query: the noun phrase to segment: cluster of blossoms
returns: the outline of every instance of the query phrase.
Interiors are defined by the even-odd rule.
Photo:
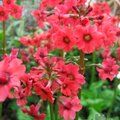
[[[0,6],[0,21],[6,21],[8,19],[9,15],[16,19],[20,19],[22,14],[22,7],[16,4],[15,5],[16,0],[3,0],[3,4],[1,5]]]
[[[110,9],[107,3],[96,3],[92,5],[94,6],[86,5],[85,4],[86,0],[66,0],[64,1],[56,0],[56,2],[52,3],[52,0],[48,1],[43,0],[40,5],[39,9],[34,11],[32,13],[40,27],[44,27],[46,25],[50,28],[49,31],[47,31],[50,36],[51,44],[53,44],[53,49],[58,48],[62,49],[66,51],[70,51],[72,48],[77,47],[85,53],[87,54],[92,53],[96,50],[107,47],[112,46],[116,39],[116,34],[117,30],[116,25],[116,18],[111,16],[110,13]]]
[[[115,78],[118,73],[119,68],[119,64],[118,66],[117,63],[115,59],[115,58],[112,57],[111,54],[110,50],[108,48],[106,49],[105,50],[103,54],[102,53],[103,60],[102,65],[100,65],[97,69],[97,70],[99,73],[99,77],[103,80],[109,79],[111,81]],[[119,53],[116,54],[119,55]]]
[[[24,89],[23,87],[19,88],[18,92],[22,92],[21,97],[19,95],[19,99],[17,101],[19,105],[25,105],[27,101],[26,102],[26,97],[34,93],[35,94],[39,96],[40,96],[43,101],[47,101],[46,100],[53,104],[54,102],[55,104],[55,96],[59,93],[62,95],[59,95],[57,99],[57,103],[59,104],[59,112],[61,116],[62,116],[67,120],[72,118],[73,120],[75,117],[75,113],[79,111],[82,107],[80,103],[80,101],[77,96],[78,93],[81,88],[81,86],[85,83],[84,76],[79,73],[79,68],[78,66],[71,63],[67,64],[66,64],[62,58],[48,56],[48,50],[45,46],[45,48],[41,48],[39,47],[34,55],[34,59],[35,59],[37,63],[37,67],[32,67],[29,73],[22,78],[24,79],[21,79],[25,87],[26,84],[26,86]],[[34,90],[34,92],[32,93],[31,94],[31,90]],[[71,111],[71,115],[70,113]]]
[[[70,51],[76,47],[83,55],[92,53],[97,50],[101,49],[107,49],[113,45],[116,42],[118,29],[117,26],[117,19],[110,15],[111,12],[108,4],[104,2],[102,3],[95,3],[92,5],[86,5],[86,0],[53,0],[42,0],[38,9],[33,11],[32,14],[35,18],[40,28],[43,28],[44,32],[40,34],[36,33],[32,36],[24,36],[20,38],[20,42],[27,47],[30,54],[23,50],[20,51],[21,55],[21,60],[17,58],[17,50],[13,50],[10,56],[5,55],[3,59],[0,63],[0,101],[2,102],[9,98],[16,98],[18,104],[22,109],[26,113],[32,116],[36,120],[45,120],[45,114],[40,112],[41,102],[47,101],[54,105],[54,104],[58,104],[59,111],[59,115],[65,119],[63,120],[74,120],[77,112],[81,110],[82,106],[78,95],[82,87],[85,82],[84,72],[83,62],[80,62],[80,65],[65,61],[64,54]],[[119,67],[116,62],[111,56],[108,50],[107,52],[102,55],[104,59],[101,66],[97,70],[101,79],[105,80],[107,78],[111,80],[117,75]],[[3,21],[7,19],[9,14],[18,19],[21,15],[21,11],[22,7],[16,5],[14,0],[3,0],[3,6],[0,7],[0,20]],[[24,107],[28,104],[27,98],[34,95],[38,96],[41,99],[37,105],[32,105],[28,108]],[[22,61],[26,62],[30,62],[30,59],[34,59],[36,65],[31,67],[31,68],[27,73],[26,70],[25,65],[23,65]],[[62,57],[51,56],[50,52],[56,49],[60,49],[61,51]],[[82,56],[80,56],[80,61],[82,60]],[[3,93],[6,89],[6,94]]]

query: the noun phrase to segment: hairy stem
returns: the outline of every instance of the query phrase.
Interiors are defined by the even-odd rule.
[[[81,50],[80,55],[80,64],[79,62],[80,68],[80,73],[84,75],[85,71],[85,63],[84,59],[85,55]]]
[[[85,55],[81,50],[80,52],[80,63],[79,61],[80,68],[80,72],[83,76],[85,72],[85,60],[84,62]],[[76,119],[74,120],[79,120],[79,112],[77,112],[76,117]],[[81,97],[81,89],[78,94],[79,100]]]

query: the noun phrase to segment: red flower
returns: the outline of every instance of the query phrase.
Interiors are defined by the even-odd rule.
[[[8,18],[8,11],[5,7],[1,6],[0,7],[0,21],[6,21]]]
[[[16,4],[14,4],[10,6],[10,15],[12,16],[16,19],[20,19],[22,15],[22,7]]]
[[[3,0],[3,5],[7,7],[9,7],[15,3],[17,1],[15,0]]]
[[[37,51],[34,55],[35,60],[39,63],[42,64],[40,63],[45,62],[45,59],[47,59],[48,53],[48,49],[46,47],[44,48],[39,47]]]
[[[69,80],[66,78],[67,79],[63,81],[61,87],[61,93],[65,95],[66,96],[73,96],[77,95],[79,87],[79,85],[74,81]]]
[[[40,39],[39,35],[35,35],[34,37],[28,36],[24,36],[20,38],[20,42],[25,46],[35,46],[39,47],[40,45],[41,40]]]
[[[102,56],[105,60],[105,58],[111,57],[111,53],[110,48],[106,48],[106,50],[105,48],[102,54]]]
[[[47,100],[51,102],[52,104],[54,101],[53,94],[50,88],[50,87],[45,86],[41,83],[38,83],[38,82],[34,84],[34,87],[36,94],[40,95],[43,100]]]
[[[20,85],[20,79],[23,74],[24,74],[25,70],[25,66],[23,64],[22,66],[22,61],[16,58],[13,58],[12,61],[10,57],[5,57],[4,60],[3,59],[0,63],[0,102],[3,102],[8,96],[9,98],[10,90],[15,87],[19,87]]]
[[[106,19],[106,20],[101,26],[102,29],[101,30],[102,33],[104,34],[103,45],[104,48],[110,46],[114,45],[113,44],[116,40],[116,36],[117,30],[115,24],[108,19],[110,18]]]
[[[34,106],[36,105],[31,105],[29,109],[23,108],[22,110],[23,112],[29,114],[27,115],[31,115],[34,119],[35,120],[45,120],[45,116],[47,116],[43,113],[40,114],[39,111],[39,106],[38,105]]]
[[[29,36],[24,36],[20,38],[20,42],[25,46],[30,46],[31,45],[32,47],[33,43],[32,38]]]
[[[62,61],[59,61],[56,65],[56,69],[58,72],[58,77],[57,81],[60,85],[61,90],[62,94],[66,95],[67,96],[73,96],[77,95],[78,91],[85,82],[84,76],[79,73],[79,67],[76,65],[70,64],[72,63],[65,65],[66,64]]]
[[[67,77],[68,81],[69,80],[76,82],[76,84],[78,84],[81,88],[81,84],[82,86],[85,82],[84,76],[79,73],[79,67],[76,65],[74,65],[70,63],[70,64],[65,65],[63,64],[64,65],[60,64],[59,65],[58,67],[62,69],[58,69],[60,75],[60,79],[61,81],[65,81]]]
[[[39,26],[40,28],[41,26],[43,29],[44,26],[45,15],[46,16],[42,11],[43,10],[34,10],[34,12],[33,10],[31,14],[35,17],[35,18],[37,22],[37,23]]]
[[[22,76],[21,79],[21,86],[15,89],[15,91],[13,97],[14,95],[17,100],[17,105],[22,106],[26,105],[27,101],[27,97],[31,95],[32,84],[32,80],[30,80],[30,76],[26,74]]]
[[[54,0],[54,3],[53,0],[42,0],[41,7],[54,7],[60,3],[63,1],[61,0]]]
[[[102,68],[97,68],[97,70],[99,73],[99,77],[104,80],[108,79],[107,78],[111,80],[111,81],[115,78],[118,73],[119,66],[117,65],[115,59],[113,58],[107,58],[103,60],[102,64]]]
[[[73,37],[73,32],[70,28],[66,27],[62,28],[58,28],[58,31],[54,33],[53,32],[52,38],[54,46],[54,48],[58,48],[62,49],[66,51],[70,51],[76,44],[76,40],[74,36]]]
[[[85,53],[91,53],[95,51],[97,49],[101,47],[103,35],[99,32],[97,30],[96,26],[93,26],[89,25],[85,27],[79,26],[77,26],[76,31],[77,38],[78,40],[77,45],[79,49],[80,49]]]
[[[80,104],[80,99],[79,101],[78,97],[69,98],[69,97],[62,96],[61,98],[60,96],[59,102],[60,100],[59,105],[59,111],[60,117],[61,115],[64,119],[65,120],[74,120],[75,118],[76,112],[80,111],[82,108],[82,106]]]
[[[20,55],[23,62],[30,62],[30,58],[29,60],[30,57],[28,52],[24,50],[20,50]]]
[[[110,11],[110,7],[107,2],[102,2],[100,3],[99,1],[98,3],[94,3],[93,5],[93,9],[91,14],[94,15],[108,14],[110,14],[111,10]]]

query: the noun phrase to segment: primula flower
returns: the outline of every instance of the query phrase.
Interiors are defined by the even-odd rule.
[[[22,15],[22,7],[16,4],[12,4],[10,7],[10,15],[14,17],[16,19],[20,19]]]
[[[37,50],[37,51],[34,55],[35,60],[39,63],[41,63],[47,58],[48,54],[48,49],[46,47],[44,48],[39,47]]]
[[[1,6],[0,7],[0,21],[6,21],[8,18],[8,11],[5,7]]]
[[[76,44],[76,40],[73,35],[73,32],[70,28],[66,27],[64,29],[63,27],[61,31],[60,27],[57,32],[53,33],[52,37],[53,45],[54,43],[54,48],[58,48],[62,49],[66,51],[70,51]]]
[[[28,89],[24,89],[19,87],[18,90],[19,88],[18,92],[17,90],[15,90],[14,95],[17,100],[17,105],[19,106],[23,106],[27,104],[27,97],[29,94],[27,90]],[[16,95],[15,93],[16,92]]]
[[[105,58],[103,59],[110,57],[111,57],[111,53],[110,48],[105,48],[102,54],[102,58]]]
[[[71,64],[64,65],[66,64],[60,64],[58,65],[58,69],[60,77],[58,78],[62,81],[65,81],[66,79],[76,82],[76,84],[78,84],[81,88],[81,84],[82,86],[85,82],[85,80],[84,76],[79,73],[79,67],[76,65],[74,65],[70,63]],[[61,66],[61,70],[60,68]]]
[[[40,95],[43,100],[47,100],[51,102],[52,104],[54,101],[53,94],[50,88],[50,87],[45,86],[41,83],[38,82],[34,84],[34,87],[36,94]]]
[[[33,45],[33,42],[31,37],[29,36],[24,36],[20,38],[20,42],[25,46],[28,46]]]
[[[36,20],[38,25],[40,25],[38,26],[43,28],[44,26],[44,21],[46,16],[43,12],[43,11],[38,9],[38,10],[31,11],[33,12],[31,14],[35,17],[35,21]]]
[[[113,58],[108,58],[104,59],[102,63],[102,67],[101,68],[97,68],[97,70],[99,73],[99,77],[104,80],[109,79],[110,79],[111,82],[114,78],[115,78],[118,73],[119,66],[117,65],[115,59]]]
[[[16,58],[13,58],[11,61],[11,58],[7,56],[7,57],[4,58],[4,60],[0,61],[0,102],[6,101],[5,100],[8,96],[9,98],[9,95],[11,91],[11,89],[15,87],[19,87],[20,85],[20,79],[23,74],[24,74],[25,70],[25,66],[23,64],[22,66],[22,61],[20,59]]]
[[[34,37],[28,36],[24,36],[20,38],[20,42],[25,46],[34,46],[39,47],[40,45],[41,40],[39,36],[41,35],[35,35]]]
[[[52,7],[50,8],[54,7],[60,3],[62,3],[62,0],[54,0],[54,3],[53,0],[42,0],[40,7]]]
[[[66,78],[67,79],[63,81],[61,87],[61,93],[65,95],[66,96],[73,96],[77,95],[79,87],[80,87],[79,84],[78,84],[74,81],[69,80]]]
[[[23,112],[26,113],[34,118],[34,120],[45,120],[45,116],[47,116],[43,113],[40,114],[39,112],[39,108],[40,108],[38,105],[34,106],[36,105],[31,105],[29,109],[25,108],[22,109]]]
[[[15,3],[17,1],[15,0],[3,0],[3,4],[5,7],[9,7]]]
[[[102,41],[103,37],[102,32],[101,34],[98,30],[97,32],[97,27],[93,25],[94,26],[89,25],[85,27],[81,26],[77,26],[76,29],[76,35],[78,40],[77,44],[78,48],[84,52],[85,53],[91,53],[95,51],[96,49],[100,48],[103,40]]]
[[[116,39],[116,33],[117,33],[115,24],[113,22],[109,21],[109,18],[107,22],[107,19],[106,22],[105,22],[100,26],[102,27],[101,31],[104,35],[103,44],[103,48],[110,46],[112,46]]]
[[[61,115],[64,119],[65,120],[74,120],[76,115],[76,112],[80,111],[82,108],[82,106],[81,106],[79,98],[77,97],[70,98],[70,97],[61,96],[59,99],[60,103],[59,101],[59,111],[60,117]]]
[[[93,4],[93,9],[91,13],[91,15],[97,15],[106,14],[110,14],[111,10],[110,7],[107,2],[100,2],[102,3],[98,2]]]
[[[21,83],[20,87],[15,88],[14,92],[15,90],[13,97],[14,95],[17,100],[17,105],[22,106],[26,105],[27,101],[27,97],[31,95],[32,84],[32,80],[30,80],[30,75],[26,74],[24,74],[21,78]]]
[[[30,62],[30,58],[29,60],[30,57],[27,51],[23,50],[20,50],[20,55],[23,62]]]

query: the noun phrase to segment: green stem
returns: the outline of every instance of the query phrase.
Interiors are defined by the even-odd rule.
[[[49,103],[50,109],[50,116],[51,120],[55,120],[54,117],[54,115],[53,104]]]
[[[79,113],[80,112],[76,113],[76,117],[75,120],[79,120]]]
[[[2,120],[2,103],[0,103],[0,120]]]
[[[3,54],[7,53],[6,52],[6,34],[5,30],[6,32],[5,22],[4,20],[2,24],[3,32]]]
[[[84,62],[85,55],[81,50],[80,52],[80,63],[79,61],[80,68],[80,72],[83,76],[85,72],[85,60]],[[75,120],[79,120],[79,111],[78,113],[77,111]],[[81,89],[78,94],[79,100],[81,97]]]
[[[55,107],[55,120],[58,120],[58,109],[57,102],[56,100]]]
[[[80,69],[80,73],[84,75],[85,71],[85,63],[84,59],[85,55],[81,50],[80,55],[80,63],[79,61]]]
[[[92,66],[91,75],[91,81],[89,82],[93,83],[95,80],[95,75],[96,69],[95,71],[95,66]],[[95,64],[96,60],[96,55],[95,51],[92,55],[92,64]]]

